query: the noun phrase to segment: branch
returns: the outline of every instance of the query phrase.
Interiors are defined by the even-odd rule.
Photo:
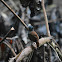
[[[48,43],[54,50],[57,54],[59,59],[60,59],[61,62],[62,59],[62,54],[59,47],[57,43],[56,44],[53,42],[49,43]],[[42,6],[44,14],[46,24],[47,32],[47,33],[50,38],[51,35],[50,34],[48,22],[47,16],[44,4],[44,0],[42,0]],[[55,39],[52,40],[55,41]]]
[[[2,42],[8,47],[9,47],[12,52],[15,57],[16,55],[16,54],[14,50],[11,46],[9,42]]]
[[[25,57],[30,54],[33,50],[32,46],[29,46],[27,47],[23,50],[21,50],[23,51],[19,53],[19,54],[12,58],[10,58],[9,62],[14,62],[14,58],[16,61],[17,62],[21,61],[24,57]],[[45,37],[40,39],[39,40],[39,47],[46,43],[47,42],[51,42],[49,41],[53,38],[51,37]],[[37,45],[34,43],[32,44],[34,48],[37,48]]]
[[[3,42],[10,33],[15,30],[13,27],[12,27],[4,37],[0,42],[0,44],[3,43]]]
[[[47,16],[44,4],[44,0],[42,0],[42,6],[44,14],[46,26],[47,32],[47,34],[50,38],[51,35],[50,34],[48,22]],[[51,62],[51,49],[49,47],[50,52],[49,53],[49,62]]]
[[[11,12],[18,18],[25,27],[28,31],[28,27],[27,26],[22,20],[11,8],[4,0],[0,0]]]
[[[50,34],[48,22],[47,16],[44,4],[44,0],[42,0],[42,6],[44,14],[45,20],[47,31],[47,35],[50,36]]]

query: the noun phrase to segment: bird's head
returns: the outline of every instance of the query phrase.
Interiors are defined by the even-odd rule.
[[[28,27],[29,31],[33,31],[34,29],[34,27],[30,24],[28,24]]]

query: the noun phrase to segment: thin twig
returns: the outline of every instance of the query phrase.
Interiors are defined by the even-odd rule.
[[[9,47],[12,52],[15,57],[16,55],[16,54],[14,50],[11,46],[9,42],[2,42],[8,47]]]
[[[14,12],[6,2],[2,0],[0,0],[11,12],[18,18],[28,31],[28,27],[27,26],[18,15]]]
[[[47,16],[44,4],[44,0],[42,0],[42,5],[45,18],[45,20],[47,31],[47,35],[50,36],[50,34],[48,22]]]
[[[54,50],[60,58],[59,58],[60,59],[60,62],[62,60],[62,55],[60,51],[57,47],[59,47],[57,43],[55,44],[54,42],[48,43]],[[44,16],[45,16],[45,22],[46,22],[47,34],[48,34],[48,36],[52,36],[50,35],[50,31],[49,31],[48,19],[47,19],[47,14],[46,14],[45,6],[44,6],[44,0],[42,0],[42,7],[43,7]],[[55,39],[52,40],[55,41]],[[57,45],[56,44],[57,44]],[[57,46],[57,47],[56,46]],[[61,54],[61,55],[60,54]]]
[[[0,42],[0,45],[2,43],[11,32],[15,30],[13,27],[9,30],[9,31]]]
[[[42,0],[42,6],[44,14],[46,26],[47,31],[47,35],[50,37],[51,35],[50,34],[48,22],[47,16],[44,4],[44,0]],[[51,50],[49,46],[49,54],[48,52],[49,56],[49,62],[51,62]]]

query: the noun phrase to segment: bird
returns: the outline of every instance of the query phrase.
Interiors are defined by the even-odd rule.
[[[36,42],[37,46],[38,48],[39,46],[39,41],[38,43],[39,39],[39,36],[38,35],[34,30],[33,26],[30,24],[28,26],[29,29],[28,36],[31,41]]]

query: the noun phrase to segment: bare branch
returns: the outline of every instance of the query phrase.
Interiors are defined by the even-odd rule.
[[[59,47],[57,43],[56,44],[53,42],[49,43],[48,43],[54,50],[57,54],[60,61],[62,60],[62,55]],[[48,36],[52,36],[50,34],[48,22],[47,16],[44,4],[44,0],[42,0],[42,5],[44,14],[46,25],[47,32]],[[55,41],[55,39],[52,40]],[[56,48],[56,46],[57,46],[57,47]],[[59,49],[58,50],[58,48],[59,48]]]
[[[11,12],[18,18],[25,27],[28,31],[28,27],[27,26],[22,20],[11,8],[4,0],[0,0]]]
[[[16,54],[14,50],[9,43],[10,42],[2,42],[8,47],[9,47],[12,52],[15,57],[16,55]]]
[[[47,31],[47,35],[50,36],[50,34],[48,22],[47,16],[44,4],[44,0],[42,0],[42,5],[45,18],[45,20]]]
[[[15,30],[13,27],[12,27],[4,37],[0,42],[0,45],[2,43],[11,32]]]
[[[32,47],[30,46],[26,47],[23,51],[22,49],[22,52],[21,52],[17,55],[9,60],[9,62],[14,62],[14,58],[16,61],[17,62],[19,62],[20,61],[29,54],[33,51]],[[53,38],[51,37],[47,37],[39,39],[39,47],[46,43],[47,42],[51,42],[49,41]],[[36,48],[38,46],[34,43],[33,42],[33,47]]]

